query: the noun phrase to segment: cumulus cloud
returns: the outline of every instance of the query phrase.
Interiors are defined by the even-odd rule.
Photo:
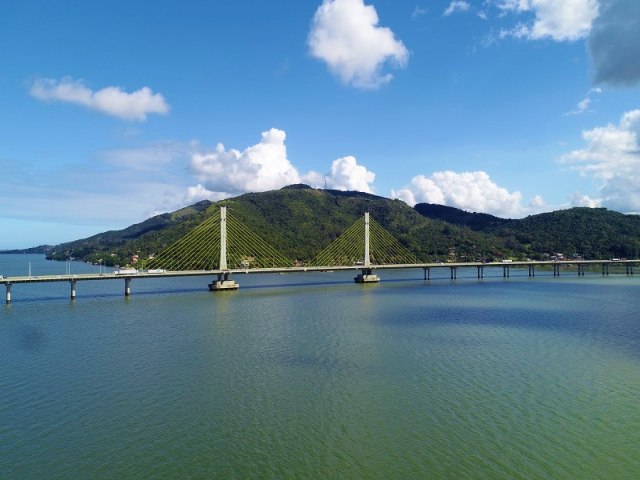
[[[363,165],[358,165],[355,157],[351,156],[347,156],[333,161],[329,172],[326,177],[327,179],[327,187],[338,190],[346,190],[373,193],[373,189],[371,185],[375,179],[375,173],[368,171]]]
[[[522,197],[520,192],[510,192],[494,183],[486,172],[481,171],[457,173],[452,171],[434,172],[429,179],[423,175],[418,175],[411,180],[410,185],[398,191],[392,190],[391,197],[400,199],[411,205],[422,202],[446,205],[462,209],[508,217],[522,215],[523,211],[521,203]]]
[[[146,121],[148,113],[164,114],[168,113],[170,107],[162,95],[158,93],[153,93],[149,87],[143,87],[131,93],[127,93],[119,87],[110,86],[97,91],[90,90],[81,80],[75,80],[70,77],[65,77],[59,80],[44,78],[36,79],[31,86],[30,93],[35,98],[45,101],[58,101],[80,105],[93,110],[128,121]]]
[[[594,178],[599,184],[600,205],[624,212],[640,212],[640,110],[634,110],[625,113],[617,125],[611,124],[585,131],[581,134],[586,143],[585,148],[573,151],[561,157],[561,161],[569,164],[582,175]]]
[[[297,171],[288,159],[285,144],[286,135],[284,131],[273,128],[262,133],[260,142],[248,148],[242,152],[234,149],[227,150],[222,143],[217,145],[214,152],[193,154],[190,164],[191,170],[206,189],[212,192],[222,192],[234,194],[249,191],[261,191],[273,189],[299,182],[300,178]]]
[[[596,83],[606,83],[618,86],[630,86],[637,85],[640,81],[640,37],[640,3],[636,0],[601,0],[601,14],[594,23],[588,42],[595,73],[594,79]]]
[[[589,33],[595,20],[599,13],[599,4],[597,0],[502,0],[497,2],[497,6],[503,14],[514,13],[519,14],[526,13],[534,15],[533,23],[528,24],[520,23],[514,28],[501,31],[500,36],[502,38],[509,36],[520,38],[524,37],[534,40],[549,38],[556,41],[575,41],[586,37]]]
[[[197,186],[190,187],[186,195],[190,200],[219,199],[232,195],[252,191],[263,191],[280,188],[287,185],[303,182],[317,188],[325,187],[340,190],[354,190],[371,193],[374,189],[370,184],[375,180],[375,174],[369,171],[352,156],[343,157],[333,161],[329,172],[325,175],[312,171],[302,175],[298,171],[288,159],[285,142],[286,136],[284,131],[273,128],[262,133],[260,142],[242,151],[231,149],[227,150],[222,144],[218,144],[214,152],[196,153],[191,156],[190,169],[199,182]]]
[[[576,207],[584,207],[595,208],[600,207],[602,203],[600,199],[594,199],[586,195],[579,192],[575,192],[571,197],[570,202],[571,206]]]
[[[365,5],[363,0],[324,0],[314,15],[311,30],[308,36],[308,45],[312,55],[326,63],[331,72],[338,76],[343,83],[361,88],[374,89],[390,82],[393,77],[391,73],[383,73],[386,66],[405,68],[409,54],[403,43],[395,38],[394,34],[389,28],[378,26],[379,19],[375,8],[370,5]]]
[[[461,12],[465,12],[470,9],[470,5],[467,1],[461,0],[452,1],[442,15],[447,16],[454,14],[452,13]]]
[[[531,201],[529,203],[529,207],[533,209],[541,209],[546,207],[546,203],[543,198],[539,195],[535,195]]]

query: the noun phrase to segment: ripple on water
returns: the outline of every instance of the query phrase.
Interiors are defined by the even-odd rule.
[[[224,296],[184,288],[171,295],[155,293],[151,284],[129,300],[106,296],[69,305],[64,302],[19,302],[3,312],[0,324],[0,454],[12,478],[209,478],[434,478],[479,479],[637,478],[640,474],[637,446],[640,442],[640,341],[635,278],[607,283],[606,279],[524,279],[422,283],[404,279],[363,289],[339,274],[335,281],[295,286],[294,275],[281,290],[260,285]]]

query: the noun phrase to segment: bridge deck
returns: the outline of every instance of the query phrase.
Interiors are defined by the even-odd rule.
[[[110,280],[128,278],[142,279],[151,278],[185,277],[192,276],[215,276],[223,273],[238,274],[283,273],[303,272],[326,271],[330,270],[337,271],[360,270],[365,268],[361,265],[351,265],[349,266],[314,266],[261,268],[247,269],[209,270],[167,271],[163,273],[152,273],[144,272],[120,274],[113,273],[93,274],[60,275],[16,276],[0,278],[0,284],[40,283],[49,282],[65,282]],[[477,262],[437,263],[371,265],[370,269],[427,269],[450,268],[488,268],[492,267],[517,268],[544,266],[562,266],[579,265],[583,266],[608,265],[640,265],[640,260],[622,260],[618,261],[610,260],[536,261],[491,262],[487,263]]]

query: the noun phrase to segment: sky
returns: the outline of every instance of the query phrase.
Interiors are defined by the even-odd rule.
[[[29,0],[0,1],[0,250],[71,241],[107,230],[119,229],[205,199],[216,200],[302,182],[318,188],[364,191],[414,204],[427,201],[511,219],[575,206],[604,207],[626,213],[640,213],[640,2],[633,0],[380,0],[217,1],[115,0],[108,2]]]

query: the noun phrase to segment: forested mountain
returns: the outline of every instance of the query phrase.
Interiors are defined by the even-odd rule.
[[[429,218],[442,220],[456,225],[465,226],[477,231],[484,231],[516,221],[517,220],[503,219],[489,214],[481,213],[469,212],[453,207],[438,204],[420,203],[415,205],[415,210],[422,215]]]
[[[309,261],[368,211],[375,220],[421,260],[474,259],[486,256],[501,257],[511,254],[498,238],[445,222],[424,217],[400,200],[393,200],[365,193],[315,189],[302,185],[293,185],[279,190],[257,193],[250,193],[215,203],[203,202],[171,214],[160,215],[121,231],[111,231],[85,239],[56,246],[47,255],[53,259],[75,258],[93,262],[105,261],[109,264],[126,264],[134,254],[144,258],[157,253],[184,235],[223,205],[227,205],[229,213],[291,260]]]
[[[304,185],[293,185],[279,190],[257,193],[249,193],[215,203],[203,201],[175,212],[156,216],[122,230],[105,232],[88,238],[54,246],[41,247],[49,258],[60,260],[72,258],[93,262],[101,261],[111,265],[129,263],[135,254],[142,259],[159,252],[186,234],[225,204],[230,214],[291,260],[309,261],[368,211],[373,219],[396,238],[422,261],[458,261],[545,258],[552,254],[579,255],[585,258],[636,258],[640,253],[640,216],[623,214],[603,209],[576,208],[530,216],[523,219],[502,219],[491,215],[469,212],[441,205],[419,204],[413,209],[403,202],[365,193],[313,189]]]
[[[579,255],[585,258],[637,258],[640,253],[640,215],[627,215],[602,208],[593,208],[579,207],[534,215],[521,219],[503,219],[485,214],[471,213],[450,207],[428,204],[417,204],[415,209],[428,218],[445,220],[460,226],[466,226],[475,231],[485,233],[499,237],[508,249],[519,252],[530,258],[541,258],[550,253],[562,253],[568,256]]]

